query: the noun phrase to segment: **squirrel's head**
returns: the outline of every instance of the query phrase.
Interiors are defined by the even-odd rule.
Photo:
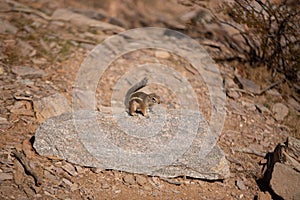
[[[151,97],[151,101],[154,105],[155,103],[160,104],[160,97],[154,93],[150,93],[152,94],[149,94],[150,99]]]

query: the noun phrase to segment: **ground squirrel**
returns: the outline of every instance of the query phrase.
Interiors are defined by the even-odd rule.
[[[147,116],[147,109],[150,108],[156,103],[160,104],[160,97],[154,93],[147,94],[143,92],[136,92],[140,89],[146,86],[149,79],[145,78],[139,82],[130,88],[127,92],[125,98],[125,105],[128,109],[131,116],[136,115],[138,111],[139,112],[143,114],[143,116]]]

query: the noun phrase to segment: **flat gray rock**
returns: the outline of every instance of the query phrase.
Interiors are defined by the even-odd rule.
[[[47,119],[36,131],[35,138],[34,147],[39,154],[45,156],[56,156],[78,165],[92,167],[96,167],[102,169],[111,169],[149,175],[164,177],[168,177],[187,176],[197,178],[213,180],[223,179],[229,176],[229,168],[223,152],[215,143],[217,135],[212,134],[203,116],[196,112],[185,110],[170,110],[166,111],[154,107],[148,119],[141,116],[129,117],[126,112],[120,112],[112,115],[93,111],[77,111],[73,113],[68,113]]]

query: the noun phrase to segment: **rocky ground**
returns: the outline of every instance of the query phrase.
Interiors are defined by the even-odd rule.
[[[213,57],[220,56],[226,57],[231,54],[221,39],[234,30],[216,25],[209,14],[203,11],[202,24],[206,24],[207,29],[190,31],[187,22],[199,8],[186,7],[174,1],[170,1],[162,6],[160,0],[150,4],[127,0],[123,1],[65,1],[61,0],[55,1],[0,0],[0,130],[1,137],[0,146],[0,199],[170,199],[271,199],[271,194],[262,192],[257,181],[262,175],[262,162],[266,153],[273,151],[277,144],[285,141],[288,135],[300,139],[299,111],[300,113],[299,94],[281,75],[271,80],[271,72],[267,71],[264,66],[257,68],[252,68],[245,64],[234,61],[218,62],[227,96],[226,121],[218,143],[225,153],[230,166],[230,177],[224,180],[208,181],[184,177],[168,179],[128,173],[120,171],[89,168],[72,164],[58,158],[43,157],[37,154],[32,146],[32,137],[39,126],[47,117],[63,113],[68,110],[68,106],[62,106],[55,111],[43,110],[38,106],[43,98],[53,94],[62,94],[68,101],[66,105],[71,103],[73,86],[81,63],[96,45],[110,36],[130,28],[148,26],[166,27],[182,31],[199,40]],[[150,49],[125,55],[118,64],[126,62],[136,62],[137,58],[154,57],[167,64],[176,62],[180,64],[184,61],[162,53],[158,54]],[[104,101],[97,107],[108,106],[114,80],[114,76],[118,77],[124,71],[112,68],[107,78],[99,81],[99,94]],[[203,87],[191,68],[186,68],[181,70],[199,93]],[[202,97],[200,92],[197,97],[201,103],[200,107],[206,118],[210,116],[209,100]],[[176,107],[171,94],[166,96],[163,101]],[[210,1],[203,6],[216,8],[216,1]]]

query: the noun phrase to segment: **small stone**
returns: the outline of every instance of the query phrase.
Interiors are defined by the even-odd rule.
[[[245,171],[243,167],[239,166],[238,168],[237,166],[237,171],[241,172]]]
[[[225,88],[227,89],[234,88],[238,88],[237,84],[234,82],[232,78],[227,77],[226,76],[224,80],[225,84]]]
[[[156,186],[157,186],[161,185],[160,180],[158,177],[154,177],[153,175],[152,180],[155,185]]]
[[[73,184],[71,181],[65,178],[63,178],[62,181],[67,185],[71,187]]]
[[[295,109],[300,112],[300,105],[295,99],[290,97],[288,100],[288,104]]]
[[[92,170],[91,171],[96,174],[98,174],[102,172],[104,170],[99,168],[94,167],[90,169]]]
[[[13,179],[13,176],[9,173],[2,173],[1,171],[0,176],[0,181],[9,180]]]
[[[15,170],[13,174],[14,180],[17,185],[21,185],[23,183],[24,179],[24,169],[20,162],[16,159],[14,161]]]
[[[9,124],[9,123],[6,118],[0,117],[0,125],[5,125]]]
[[[271,90],[267,90],[266,93],[273,96],[281,97],[281,94],[275,89],[269,89]]]
[[[178,185],[178,186],[182,184],[182,182],[178,181],[175,179],[169,178],[165,178],[161,177],[162,180],[170,184]],[[187,180],[188,181],[184,181],[185,184],[188,185],[191,183]]]
[[[130,185],[136,184],[135,183],[135,177],[131,174],[126,174],[123,178],[124,183]]]
[[[70,187],[71,191],[74,191],[78,189],[79,187],[77,183],[73,183]]]
[[[66,164],[62,166],[62,170],[63,169],[72,176],[77,176],[77,173],[73,165],[69,163],[66,163]]]
[[[245,186],[243,181],[239,179],[236,181],[236,186],[237,186],[239,190],[245,190],[246,188],[246,186]]]
[[[50,171],[45,170],[43,174],[46,180],[50,180],[52,184],[54,184],[58,185],[60,181],[56,176],[49,172]]]
[[[243,101],[242,100],[242,104],[247,110],[251,111],[255,111],[256,109],[256,108],[255,104],[249,102]]]
[[[42,77],[47,75],[47,73],[40,69],[36,69],[31,67],[25,66],[13,66],[12,68],[12,72],[19,76],[23,77],[32,78],[37,78]]]
[[[166,51],[157,51],[156,50],[155,55],[157,58],[168,59],[170,57],[170,53],[169,53]]]
[[[51,117],[60,115],[66,112],[72,111],[67,100],[63,95],[59,93],[55,93],[55,94],[45,97],[38,99],[33,101],[34,109],[38,122],[40,122],[40,123]]]
[[[141,175],[137,175],[136,178],[136,182],[141,186],[145,185],[148,181],[146,177]]]
[[[9,22],[6,20],[4,20],[0,18],[0,25],[1,23],[0,29],[0,33],[2,34],[6,34],[10,33],[15,34],[18,32],[18,28],[14,26]]]
[[[121,190],[117,188],[112,191],[116,194],[122,193],[121,192]]]
[[[274,113],[274,117],[277,121],[281,121],[288,115],[289,111],[288,107],[281,103],[277,103],[273,105],[272,109],[273,115]]]
[[[34,64],[38,65],[42,65],[47,64],[47,60],[44,58],[38,58],[34,59],[31,59]]]
[[[190,185],[191,183],[191,181],[187,179],[187,181],[186,179],[183,183],[186,185]],[[176,183],[177,186],[179,182],[180,185],[181,183],[181,182],[174,180],[175,182],[173,183]]]
[[[109,189],[110,187],[111,186],[107,183],[103,183],[101,187],[103,189]]]
[[[10,112],[17,115],[30,116],[34,116],[34,112],[32,110],[28,110],[23,108],[19,109],[11,109]]]
[[[35,195],[35,191],[27,185],[24,186],[24,191],[27,195],[29,197],[33,197]]]
[[[85,169],[84,171],[84,168],[78,165],[76,165],[75,168],[78,174],[80,174],[84,173]]]
[[[55,165],[57,167],[62,167],[62,162],[61,161],[55,162],[54,166]]]
[[[151,177],[153,178],[149,179],[149,183],[155,188],[159,188],[160,189],[164,187],[164,183],[163,185],[158,177]]]
[[[207,9],[202,8],[196,11],[196,16],[195,16],[190,20],[194,23],[197,24],[201,23],[199,24],[208,24],[212,22],[214,18],[213,14]]]
[[[260,86],[257,85],[252,81],[248,79],[236,76],[235,79],[236,82],[238,82],[240,87],[245,90],[253,93],[256,94],[260,92]]]
[[[25,41],[18,39],[17,42],[16,46],[17,48],[16,50],[18,54],[19,54],[23,57],[27,57],[31,55],[33,55],[31,54],[37,51],[26,41]]]
[[[240,96],[238,92],[229,90],[229,91],[226,92],[227,96],[233,99],[238,99]]]
[[[147,191],[152,191],[152,189],[149,185],[145,185],[144,187],[143,185],[143,189]]]
[[[40,194],[36,194],[35,197],[35,199],[42,199],[43,196]]]
[[[180,194],[180,191],[173,189],[171,189],[172,192],[176,194]]]
[[[30,103],[26,101],[16,101],[13,106],[9,106],[8,108],[10,111],[12,113],[17,115],[21,115],[34,116],[34,114]]]

